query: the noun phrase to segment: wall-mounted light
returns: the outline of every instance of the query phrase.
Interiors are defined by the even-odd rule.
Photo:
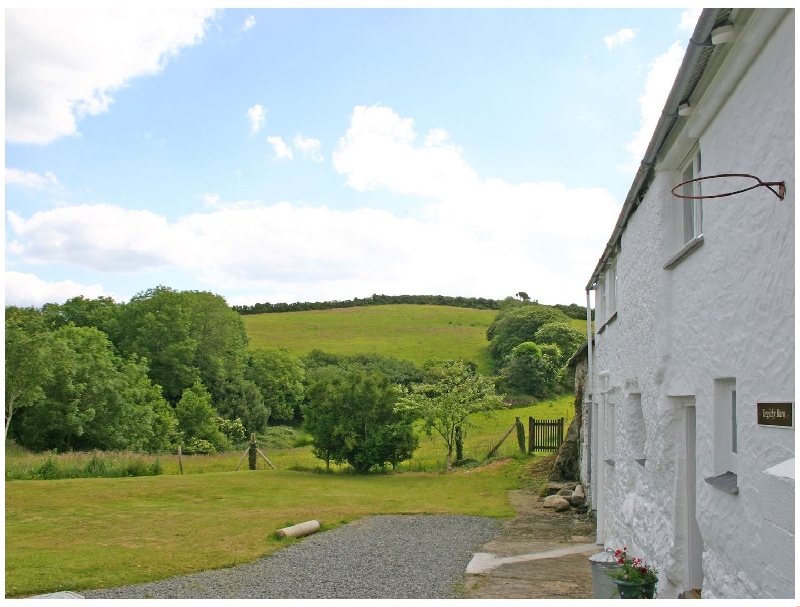
[[[693,109],[688,102],[680,104],[678,108],[678,112],[679,116],[687,116],[692,115]]]
[[[729,41],[733,37],[734,30],[732,25],[724,25],[719,27],[712,30],[711,35],[711,41],[713,45],[723,44]]]

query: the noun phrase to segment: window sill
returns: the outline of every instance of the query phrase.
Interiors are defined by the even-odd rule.
[[[713,487],[734,495],[739,493],[736,474],[732,472],[725,472],[726,473],[717,476],[706,478],[704,481]]]
[[[603,332],[607,326],[613,322],[617,317],[617,312],[615,311],[608,320],[605,321],[602,326],[598,329],[597,333],[599,334]]]
[[[705,240],[702,233],[684,245],[678,253],[677,253],[664,264],[663,269],[671,269],[675,266],[692,252],[701,246]]]

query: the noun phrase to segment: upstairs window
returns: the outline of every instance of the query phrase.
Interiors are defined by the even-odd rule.
[[[682,199],[682,246],[687,244],[702,234],[702,201],[694,199]],[[687,161],[682,173],[682,181],[684,182],[701,177],[701,155],[699,150]],[[682,191],[683,196],[701,196],[701,182],[693,182],[683,184]]]
[[[610,265],[610,266],[606,273],[606,278],[604,282],[606,319],[610,319],[616,311],[616,261]]]

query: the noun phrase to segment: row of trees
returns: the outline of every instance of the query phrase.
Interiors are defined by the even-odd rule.
[[[42,309],[7,307],[6,314],[6,434],[31,449],[128,449],[157,451],[179,443],[202,450],[220,449],[242,438],[245,432],[263,432],[269,419],[288,423],[299,417],[304,394],[304,369],[300,360],[282,349],[248,352],[248,339],[240,316],[220,296],[206,292],[174,290],[159,286],[134,296],[129,303],[118,304],[109,298],[88,300],[78,296],[61,305],[47,304]]]
[[[367,298],[355,298],[351,300],[335,300],[320,302],[266,303],[258,303],[251,305],[236,305],[231,308],[241,314],[279,313],[296,311],[319,310],[379,305],[402,304],[435,305],[471,308],[476,309],[499,310],[510,303],[517,301],[512,297],[508,297],[502,300],[470,297],[433,295],[401,295],[397,296],[375,294]],[[569,318],[586,319],[586,308],[575,304],[555,304],[553,308],[561,311]],[[522,292],[515,294],[524,302],[531,301],[527,293]]]

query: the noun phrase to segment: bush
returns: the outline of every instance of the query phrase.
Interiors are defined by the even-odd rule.
[[[188,455],[212,455],[217,453],[217,450],[213,444],[206,440],[192,437],[187,440],[185,445],[182,448],[182,453]]]
[[[365,473],[376,467],[383,467],[388,463],[394,466],[411,457],[418,444],[411,416],[394,412],[394,406],[399,396],[399,389],[382,374],[368,375],[359,371],[353,371],[343,375],[333,375],[314,384],[307,391],[309,401],[304,407],[305,429],[314,439],[313,453],[316,457],[327,462],[349,463],[357,473]]]

